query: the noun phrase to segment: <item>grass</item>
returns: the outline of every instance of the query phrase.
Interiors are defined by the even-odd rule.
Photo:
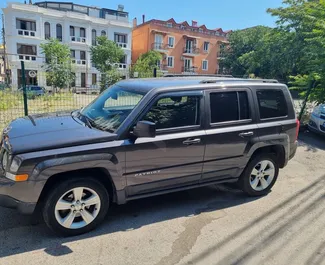
[[[39,97],[35,99],[28,99],[28,114],[35,114],[78,109],[89,104],[96,96],[90,95],[77,94],[67,93],[57,93],[55,94],[50,94]],[[24,117],[24,109],[23,98],[22,93],[17,92],[5,91],[0,91],[0,134],[5,127],[13,120],[20,117]]]

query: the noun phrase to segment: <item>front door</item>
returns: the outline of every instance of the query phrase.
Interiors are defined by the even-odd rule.
[[[188,92],[165,94],[152,102],[151,106],[145,111],[140,119],[156,123],[157,131],[157,136],[154,138],[139,138],[133,142],[126,146],[126,169],[127,187],[128,196],[138,195],[171,188],[199,183],[201,177],[205,145],[204,140],[205,131],[203,130],[201,113],[203,105],[203,91],[190,91]]]
[[[256,119],[253,102],[252,94],[250,89],[241,88],[239,89],[227,89],[227,92],[214,90],[210,92],[207,91],[206,102],[208,117],[208,124],[206,140],[205,162],[203,169],[202,182],[206,182],[228,178],[234,178],[238,177],[245,167],[249,159],[247,153],[252,145],[258,141]]]

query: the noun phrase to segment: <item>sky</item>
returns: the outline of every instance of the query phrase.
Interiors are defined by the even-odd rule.
[[[232,30],[241,29],[258,25],[263,25],[272,27],[275,26],[275,18],[266,13],[266,9],[278,7],[282,5],[282,0],[206,0],[201,2],[200,0],[112,0],[98,0],[94,1],[88,0],[69,0],[65,1],[85,5],[94,5],[98,7],[105,7],[111,9],[116,9],[119,4],[123,4],[126,12],[129,12],[130,22],[134,17],[138,17],[138,22],[142,21],[142,15],[146,15],[146,20],[153,19],[158,19],[165,20],[173,18],[178,22],[196,20],[199,25],[205,24],[209,29],[220,28],[224,30]],[[0,8],[6,7],[6,2],[11,2],[4,0],[0,0]],[[17,0],[14,2],[23,2],[23,0]]]

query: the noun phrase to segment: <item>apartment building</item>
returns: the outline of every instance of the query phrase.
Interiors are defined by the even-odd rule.
[[[131,62],[132,25],[129,23],[128,14],[120,4],[116,10],[111,9],[80,5],[69,2],[39,2],[34,4],[8,3],[6,8],[2,8],[5,18],[5,26],[8,62],[8,66],[10,70],[12,85],[13,89],[21,86],[21,65],[20,61],[25,61],[26,77],[27,84],[33,84],[46,87],[46,76],[44,70],[45,59],[41,49],[40,44],[50,38],[56,38],[70,47],[73,67],[76,76],[75,85],[78,88],[99,88],[100,74],[92,65],[90,55],[90,47],[96,44],[96,36],[106,36],[124,50],[125,56],[117,66],[123,75],[127,75],[129,66]]]
[[[154,19],[146,22],[144,15],[142,24],[138,25],[136,19],[133,20],[132,47],[132,61],[134,64],[141,54],[148,52],[150,50],[159,51],[162,55],[162,61],[158,62],[158,68],[164,72],[175,73],[198,74],[219,74],[219,63],[222,58],[224,50],[228,45],[227,36],[232,31],[224,31],[220,28],[216,29],[207,29],[205,25],[199,26],[196,21],[192,21],[191,25],[187,22],[178,23],[172,18],[166,21]]]

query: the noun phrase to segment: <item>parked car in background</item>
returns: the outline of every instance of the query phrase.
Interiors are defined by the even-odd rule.
[[[310,118],[308,125],[310,131],[311,131],[325,135],[325,104],[321,104],[317,106],[316,106],[313,111]]]
[[[36,97],[45,95],[46,91],[45,88],[39,86],[30,85],[26,86],[26,88],[27,93],[28,97],[29,98],[36,98]],[[22,92],[23,91],[23,87],[19,88],[18,90]]]
[[[0,91],[3,90],[5,90],[6,86],[4,85],[6,84],[1,82],[0,85]]]
[[[123,204],[132,200],[214,184],[236,182],[245,193],[251,196],[259,196],[266,195],[276,182],[280,168],[284,168],[296,152],[299,123],[296,118],[292,100],[287,86],[271,80],[258,80],[202,77],[181,78],[131,79],[119,82],[107,89],[96,99],[85,108],[71,112],[29,116],[15,120],[4,130],[0,146],[0,205],[17,209],[22,213],[31,214],[35,211],[41,211],[47,226],[57,233],[65,235],[75,235],[84,233],[93,229],[103,221],[112,203]]]

